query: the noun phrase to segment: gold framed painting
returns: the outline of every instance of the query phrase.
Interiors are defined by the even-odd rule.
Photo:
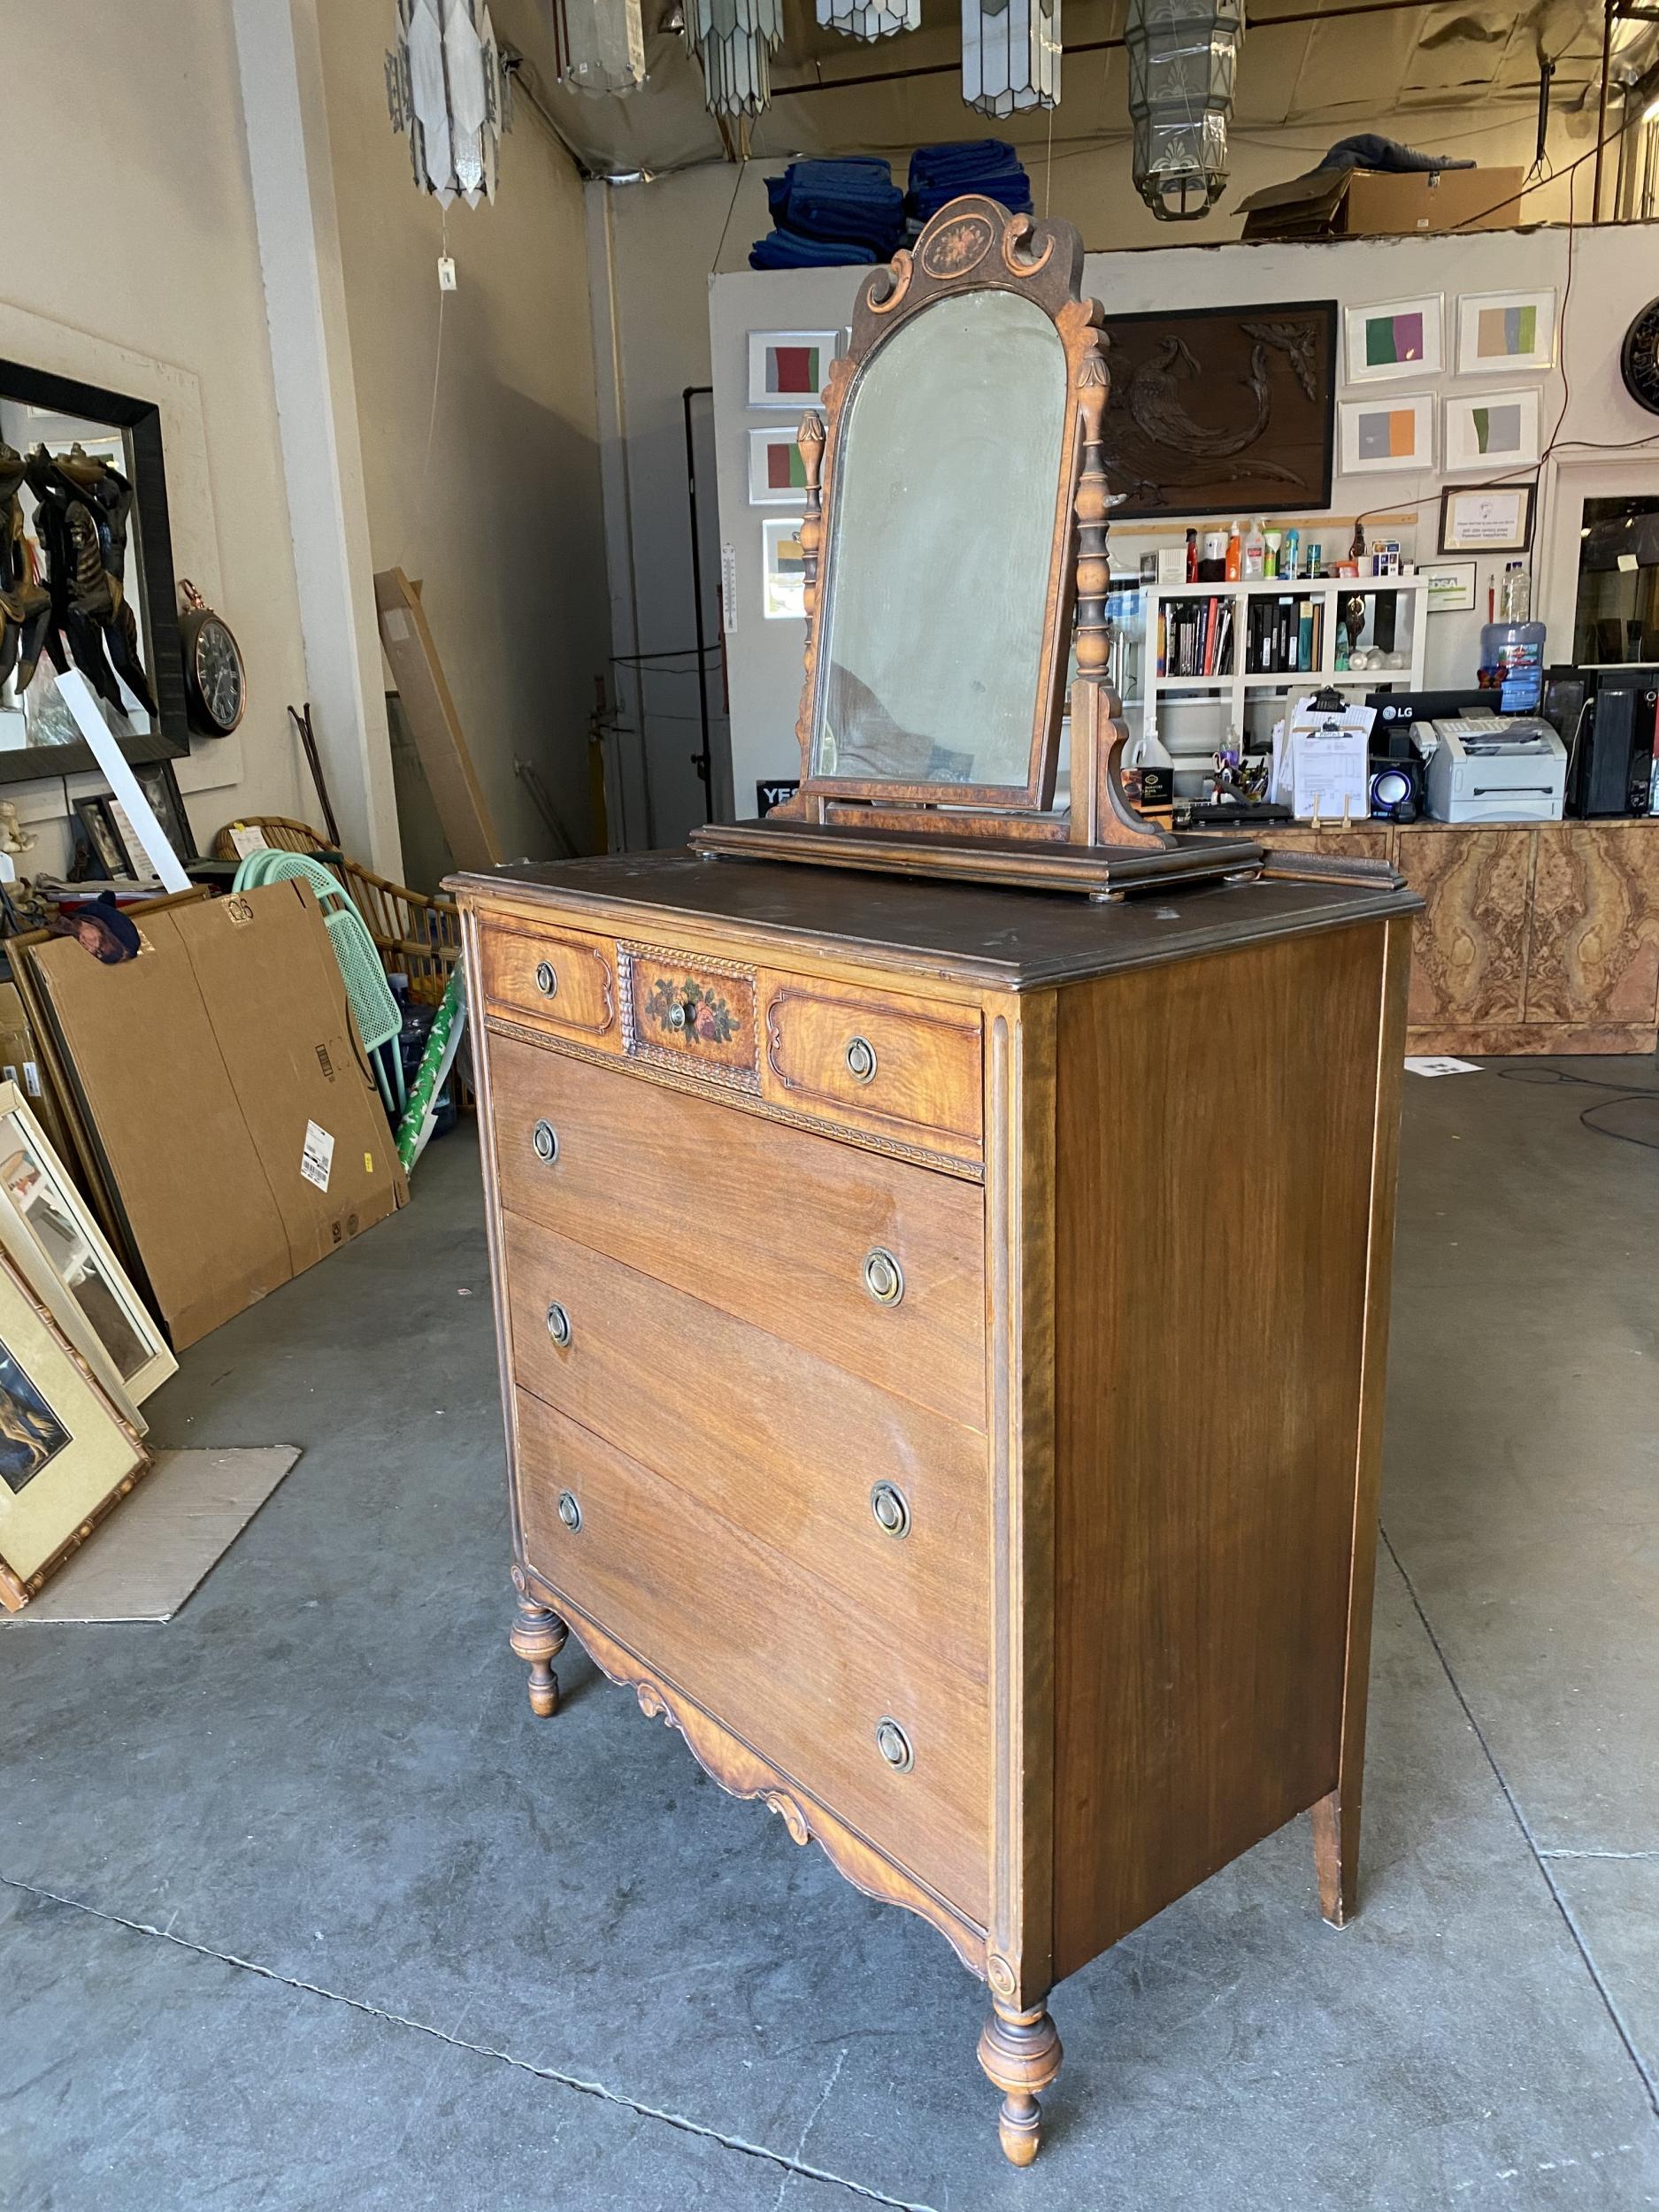
[[[149,1462],[138,1435],[53,1319],[9,1254],[0,1253],[0,1607],[18,1611],[142,1473]]]
[[[34,1290],[117,1403],[142,1432],[144,1425],[136,1410],[178,1364],[165,1340],[16,1084],[0,1080],[0,1240]]]

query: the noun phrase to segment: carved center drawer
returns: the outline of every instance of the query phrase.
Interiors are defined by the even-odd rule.
[[[498,1188],[504,1209],[676,1286],[870,1381],[975,1429],[985,1428],[985,1279],[982,1194],[979,1187],[777,1123],[727,1105],[497,1034],[488,1039]]]
[[[753,970],[708,956],[686,954],[671,949],[625,943],[618,947],[625,1042],[627,1056],[700,1076],[716,1083],[753,1092],[759,1088],[757,989]]]
[[[762,1094],[775,1102],[959,1158],[978,1159],[982,1154],[982,1048],[980,1019],[976,1010],[855,986],[771,975],[765,977],[765,1043]]]

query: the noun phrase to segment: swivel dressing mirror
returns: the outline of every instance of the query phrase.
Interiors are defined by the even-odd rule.
[[[807,624],[798,792],[759,823],[708,826],[690,839],[698,852],[1067,888],[1106,897],[1137,880],[1216,874],[1260,857],[1254,843],[1180,841],[1141,820],[1125,796],[1118,767],[1126,734],[1104,677],[1109,653],[1107,514],[1111,503],[1100,442],[1110,386],[1097,303],[1080,297],[1082,242],[1071,225],[1011,215],[996,202],[970,195],[948,204],[859,294],[849,349],[832,368],[823,413],[809,412],[800,430],[807,509],[801,529]],[[1072,804],[1052,811],[1068,660],[1074,646],[1078,673],[1070,696]]]

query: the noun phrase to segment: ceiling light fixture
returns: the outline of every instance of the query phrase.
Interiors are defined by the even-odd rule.
[[[1000,118],[1033,107],[1053,108],[1059,102],[1062,47],[1060,0],[963,0],[963,95],[965,104],[987,115]]]
[[[1133,131],[1133,165],[1136,187],[1156,217],[1168,220],[1194,219],[1207,213],[1225,188],[1228,173],[1227,129],[1232,112],[1236,58],[1244,27],[1241,0],[1129,0],[1124,35],[1129,69],[1129,105]]]
[[[557,73],[560,81],[572,89],[596,96],[625,96],[641,87],[647,79],[641,0],[551,0]]]
[[[705,81],[705,104],[711,113],[731,117],[757,115],[770,104],[770,58],[782,42],[781,0],[686,0],[686,42],[701,64]]]
[[[867,42],[921,27],[921,0],[817,0],[817,20],[820,26]]]
[[[511,127],[511,88],[487,8],[472,0],[396,0],[396,44],[385,58],[389,114],[395,131],[408,133],[415,181],[447,207],[458,194],[471,206],[496,194],[499,136]]]

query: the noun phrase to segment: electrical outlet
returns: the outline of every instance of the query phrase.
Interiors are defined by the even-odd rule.
[[[452,256],[441,256],[438,261],[438,278],[441,291],[453,292],[457,288],[457,277],[456,264]]]

